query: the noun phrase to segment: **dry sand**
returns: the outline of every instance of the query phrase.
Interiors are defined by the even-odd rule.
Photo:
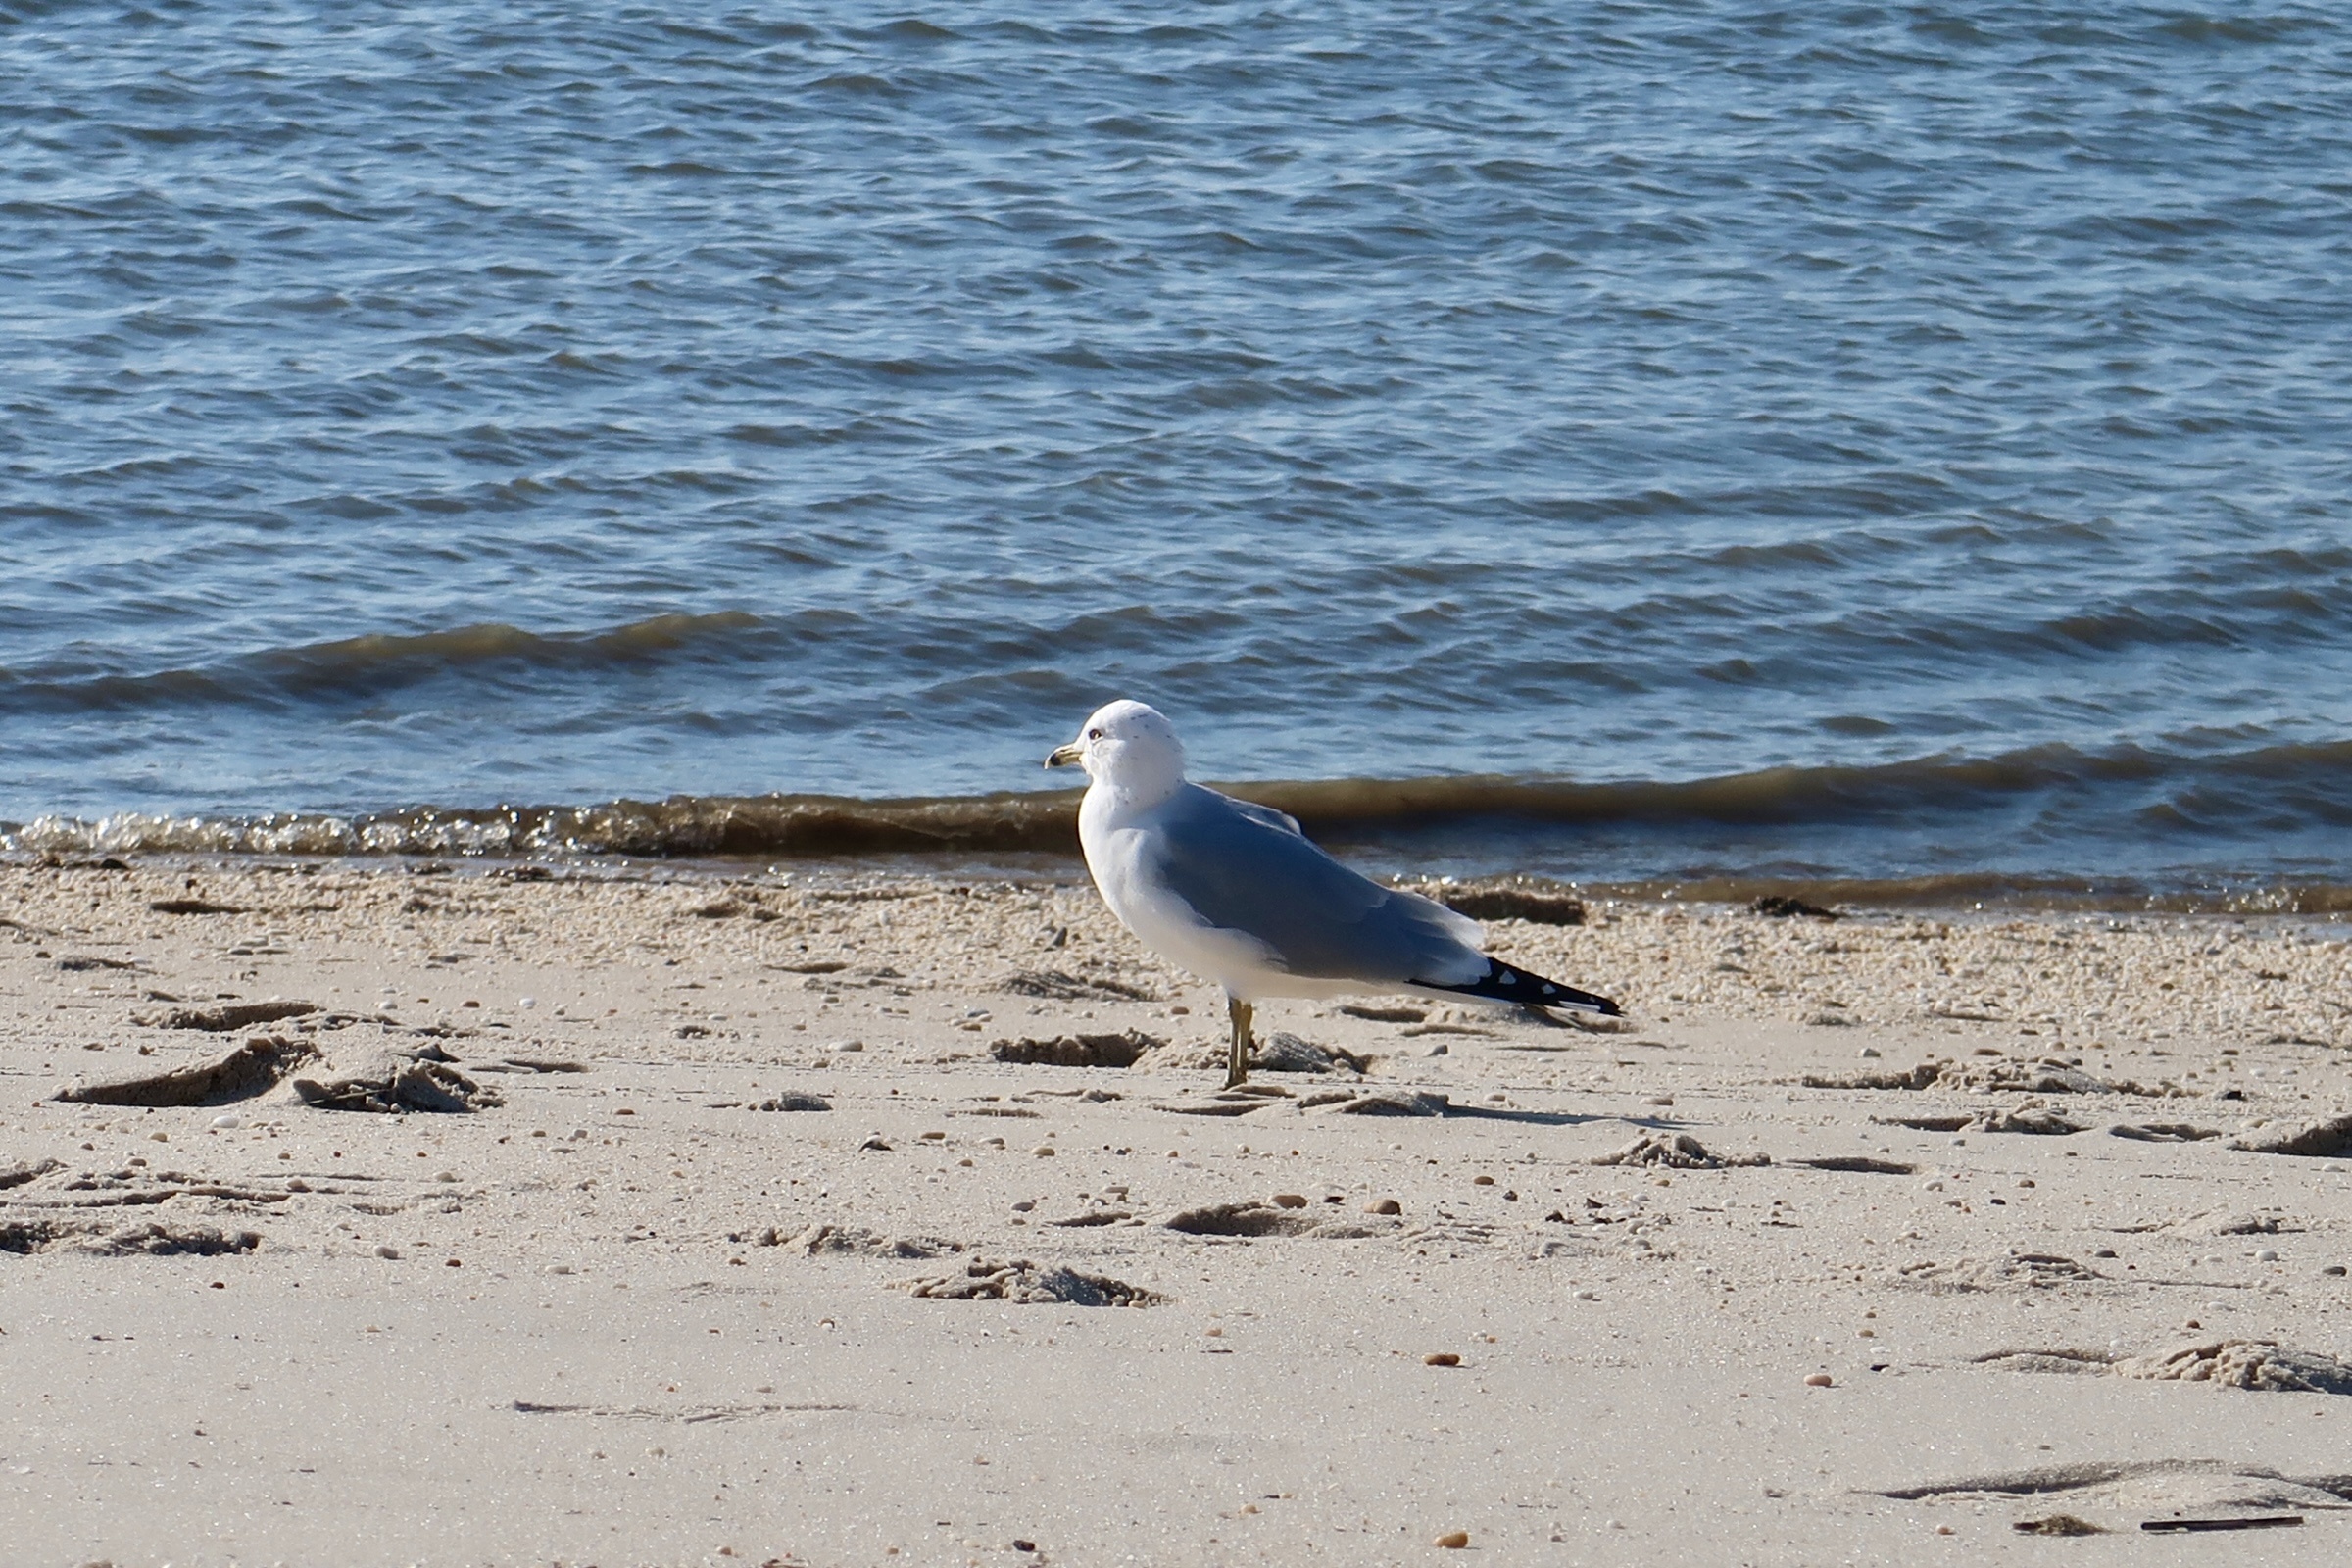
[[[0,1540],[18,1563],[1377,1563],[1444,1560],[1453,1531],[1486,1562],[2341,1561],[2352,1548],[2352,1138],[2324,1130],[2352,1107],[2352,960],[2340,925],[2258,918],[1779,918],[1670,904],[1600,907],[1584,927],[1492,923],[1496,953],[1625,1001],[1633,1027],[1594,1034],[1481,1009],[1272,1004],[1260,1023],[1367,1065],[1259,1075],[1260,1097],[1217,1097],[1221,1007],[1115,929],[1089,888],[842,873],[507,872],[365,863],[0,868]],[[207,1066],[169,1107],[57,1100],[59,1089]],[[2142,1520],[2286,1511],[2307,1523],[2255,1535],[2147,1536]],[[990,1048],[1077,1055],[1154,1047],[1133,1068],[1006,1064]],[[2063,1514],[2112,1533],[2057,1542],[2013,1528]],[[280,1018],[207,1010],[275,1001],[318,1004]]]

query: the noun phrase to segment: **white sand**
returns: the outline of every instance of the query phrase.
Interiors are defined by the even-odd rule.
[[[1164,1109],[1216,1104],[1217,1072],[1001,1065],[991,1040],[1136,1030],[1193,1049],[1221,1046],[1214,994],[1160,967],[1109,923],[1090,890],[801,873],[733,884],[686,873],[534,882],[383,867],[1,869],[0,1167],[37,1172],[0,1192],[0,1538],[12,1562],[1425,1563],[1455,1529],[1487,1562],[2184,1561],[2338,1562],[2352,1546],[2337,1494],[2352,1491],[2352,1398],[2125,1376],[2015,1372],[1974,1358],[2019,1349],[2138,1356],[2230,1340],[2350,1359],[2352,1161],[2229,1149],[2352,1111],[2352,961],[2339,925],[2260,919],[1776,920],[1697,907],[1617,906],[1587,928],[1493,925],[1496,953],[1622,1000],[1635,1028],[1594,1035],[1467,1008],[1387,1023],[1305,1003],[1262,1008],[1260,1026],[1374,1057],[1371,1077],[1260,1074],[1289,1093],[1235,1118]],[[310,1109],[286,1086],[239,1103],[156,1110],[54,1102],[58,1085],[204,1059],[259,1035],[317,1045],[336,1070],[428,1044],[504,1102],[466,1115]],[[1164,1297],[1143,1308],[916,1298],[905,1281],[969,1279],[972,1258],[1070,1268]],[[276,996],[396,1021],[320,1024],[322,1013],[218,1035],[143,1025],[133,1015]],[[1285,1194],[1308,1203],[1266,1211],[1325,1234],[1206,1236],[1167,1228],[1171,1215]],[[1695,1169],[1591,1164],[1649,1130],[1773,1164]],[[1446,1095],[1456,1115],[1379,1118],[1300,1103],[1345,1086]],[[2302,1529],[2174,1539],[2140,1534],[2142,1519],[2252,1510],[2301,1512]],[[789,1239],[819,1225],[958,1245],[932,1257],[806,1250]],[[2075,1135],[1922,1130],[1879,1121],[2001,1113],[2071,1120]],[[1941,1055],[1955,1067],[1929,1090],[1805,1088],[1802,1077],[1903,1070]],[[152,1256],[126,1227],[260,1236],[251,1251]],[[2180,1091],[2158,1095],[1998,1088],[2025,1069]],[[2017,1536],[2012,1523],[2065,1513],[2124,1534],[2077,1544]],[[1025,973],[1152,996],[1059,1000],[1006,988]],[[2114,1124],[2220,1131],[2192,1143],[2112,1137]],[[490,1073],[503,1057],[579,1061],[582,1073]],[[1910,1164],[1911,1174],[1809,1168],[1817,1156]],[[823,1096],[830,1111],[754,1109],[788,1091]],[[158,914],[175,897],[243,913]]]

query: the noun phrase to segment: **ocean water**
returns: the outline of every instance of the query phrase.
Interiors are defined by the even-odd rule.
[[[1178,719],[1200,776],[1260,784],[1373,860],[1656,883],[1749,877],[2237,896],[2352,884],[2352,24],[2337,7],[2284,4],[1301,4],[680,7],[581,4],[0,4],[0,820],[16,850],[184,848],[739,854],[1066,848],[1068,813],[1036,762],[1107,697],[1145,697]]]

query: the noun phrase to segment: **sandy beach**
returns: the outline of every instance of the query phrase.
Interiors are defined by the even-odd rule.
[[[1592,904],[1579,924],[1491,918],[1495,954],[1620,999],[1630,1026],[1598,1032],[1387,997],[1264,1006],[1255,1094],[1219,1095],[1219,999],[1144,953],[1082,883],[843,871],[162,860],[0,868],[0,1532],[17,1563],[1293,1563],[1492,1562],[2341,1561],[2352,1473],[2352,956],[2341,925],[2289,917],[1759,912],[1692,905]],[[2144,1523],[2281,1515],[2305,1521],[2260,1534],[2151,1534]]]

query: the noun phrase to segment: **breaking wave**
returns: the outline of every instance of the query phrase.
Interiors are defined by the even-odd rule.
[[[1613,876],[1609,886],[1707,900],[1743,900],[1771,890],[1857,904],[1952,905],[1985,902],[2323,912],[2352,909],[2341,856],[2319,858],[2302,876],[2226,873],[2230,847],[2292,837],[2339,845],[2352,822],[2352,741],[2190,757],[2132,746],[2093,755],[2054,746],[1983,759],[1932,758],[1880,766],[1785,767],[1702,780],[1588,783],[1484,777],[1277,781],[1225,785],[1233,794],[1291,812],[1319,841],[1494,863],[1573,862],[1601,844],[1642,843],[1649,866],[1688,867],[1681,874]],[[1078,791],[1036,791],[963,797],[873,799],[797,794],[484,808],[425,807],[360,814],[53,816],[0,829],[0,849],[52,858],[128,853],[454,857],[507,859],[1075,856]],[[1958,843],[1999,844],[2003,823],[2060,823],[2065,837],[2095,860],[2099,844],[2169,843],[2196,875],[2151,876],[2136,867],[2104,877],[1999,869],[1991,852],[1963,866],[1915,875],[1856,876],[1789,853],[1691,861],[1690,848],[1728,832],[1752,849],[1881,834],[1934,834]],[[1644,859],[1615,853],[1594,857],[1604,877]]]

